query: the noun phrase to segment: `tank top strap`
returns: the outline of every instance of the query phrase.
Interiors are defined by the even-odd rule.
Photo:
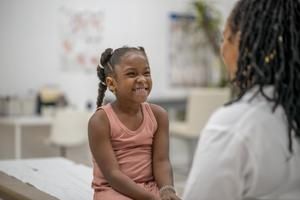
[[[142,104],[142,106],[144,109],[142,110],[146,111],[150,119],[154,126],[154,130],[156,130],[158,126],[156,118],[153,112],[149,103],[145,102]],[[147,114],[145,113],[144,113],[145,115]]]
[[[97,108],[95,112],[97,112],[97,111],[102,109],[105,113],[108,119],[110,128],[110,134],[112,137],[114,133],[118,132],[118,128],[117,130],[118,124],[118,119],[115,118],[114,112],[110,103],[109,103],[105,105],[101,105],[103,106]]]
[[[115,113],[114,112],[112,107],[110,103],[109,103],[99,108],[103,109],[107,116],[109,120],[109,124],[110,122],[111,127],[114,127],[118,124],[118,120]]]

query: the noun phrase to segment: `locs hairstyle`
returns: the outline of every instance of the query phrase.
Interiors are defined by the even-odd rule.
[[[240,31],[240,40],[238,66],[235,79],[233,82],[239,89],[239,95],[237,101],[250,89],[254,86],[258,86],[261,94],[269,101],[274,102],[273,112],[280,104],[283,108],[288,122],[289,150],[293,151],[291,139],[295,133],[296,137],[300,138],[300,0],[239,0],[236,4],[229,18],[228,23],[233,35]],[[266,85],[274,85],[274,93],[272,99],[263,93],[263,88]]]

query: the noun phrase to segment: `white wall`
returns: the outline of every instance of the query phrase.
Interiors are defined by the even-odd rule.
[[[21,95],[25,94],[30,90],[36,91],[42,86],[51,84],[56,85],[64,91],[73,104],[83,107],[88,99],[95,100],[97,93],[97,80],[96,73],[92,74],[77,72],[65,72],[61,71],[59,59],[59,28],[58,23],[59,19],[58,12],[59,8],[63,6],[75,9],[91,9],[103,11],[105,24],[104,23],[103,44],[99,49],[99,54],[107,47],[111,47],[115,48],[125,45],[135,45],[144,46],[147,52],[152,69],[152,73],[154,85],[152,92],[151,97],[174,95],[184,95],[186,91],[179,89],[170,89],[167,78],[168,62],[168,14],[172,11],[184,11],[191,10],[190,0],[73,0],[0,0],[0,23],[1,27],[0,36],[0,95]],[[234,0],[217,0],[215,4],[226,16]]]

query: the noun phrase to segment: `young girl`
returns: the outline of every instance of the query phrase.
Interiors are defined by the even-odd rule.
[[[97,73],[100,80],[99,84],[97,104],[98,108],[90,120],[88,128],[89,136],[89,143],[94,159],[94,177],[92,183],[94,190],[94,200],[128,200],[132,199],[141,200],[178,200],[173,185],[173,178],[171,166],[169,160],[169,151],[168,118],[167,113],[160,107],[156,105],[145,103],[152,87],[152,82],[150,68],[146,54],[143,48],[122,47],[115,50],[108,48],[102,53],[100,61],[101,65],[97,67]],[[115,101],[106,105],[102,106],[103,97],[107,88],[115,95],[116,99]]]
[[[189,175],[183,198],[187,200],[240,200],[244,199],[283,200],[300,200],[300,58],[300,0],[238,0],[228,19],[223,34],[224,38],[221,49],[222,55],[233,83],[239,88],[239,94],[237,99],[214,113],[203,131],[199,142],[192,169]]]

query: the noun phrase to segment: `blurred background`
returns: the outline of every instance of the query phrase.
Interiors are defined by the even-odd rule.
[[[230,98],[230,90],[226,85],[226,72],[218,54],[222,28],[235,0],[209,0],[203,1],[181,0],[67,0],[0,0],[0,126],[0,160],[27,158],[63,157],[91,167],[91,157],[87,141],[87,121],[95,109],[98,84],[96,69],[101,54],[107,47],[116,48],[126,45],[131,46],[144,46],[152,69],[153,88],[148,101],[161,105],[168,110],[170,121],[171,160],[175,174],[175,184],[180,192],[183,188],[192,160],[194,149],[203,126],[212,112]],[[106,92],[106,103],[114,98],[111,93]]]

